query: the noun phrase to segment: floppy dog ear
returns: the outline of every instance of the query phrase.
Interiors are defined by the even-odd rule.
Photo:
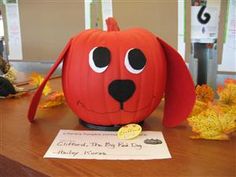
[[[69,51],[71,45],[72,39],[67,43],[67,44],[63,50],[60,54],[54,65],[50,68],[49,72],[41,84],[38,88],[33,97],[31,101],[30,106],[28,112],[28,119],[31,123],[32,122],[34,121],[34,117],[40,100],[42,93],[43,90],[45,86],[51,75],[52,75],[59,65],[67,56],[66,56],[68,51]]]
[[[166,57],[167,67],[167,78],[165,92],[165,100],[164,113],[163,122],[164,126],[169,127],[173,127],[179,125],[182,121],[186,119],[187,117],[191,112],[195,102],[195,93],[194,84],[190,74],[183,59],[178,52],[165,42],[159,38],[156,39],[160,42]]]

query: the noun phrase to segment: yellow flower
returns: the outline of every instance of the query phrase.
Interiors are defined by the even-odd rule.
[[[208,105],[207,103],[197,100],[196,99],[194,107],[190,115],[190,117],[193,116],[200,114],[203,110],[207,109]]]
[[[205,110],[198,114],[192,116],[188,118],[189,125],[192,127],[192,131],[198,134],[196,136],[192,136],[191,138],[195,139],[199,139],[220,140],[228,140],[229,138],[229,134],[235,131],[236,129],[236,106],[232,107],[233,106],[226,106],[222,107],[221,105],[213,105],[213,104],[210,106]]]
[[[50,95],[49,95],[45,102],[42,104],[40,104],[40,108],[48,108],[58,106],[64,103],[65,101],[64,95],[63,92],[54,92]]]
[[[30,84],[34,86],[36,88],[38,88],[40,86],[44,79],[40,74],[34,72],[33,74],[32,72],[30,79],[31,77],[31,81]],[[43,96],[44,94],[45,96],[52,92],[51,88],[49,84],[49,83],[48,81],[44,88],[43,92]]]
[[[224,111],[219,115],[219,119],[221,123],[222,127],[224,133],[228,134],[233,132],[236,131],[236,106],[227,106],[229,107],[225,109],[228,111],[224,112]]]
[[[232,81],[231,83],[230,80],[227,80],[227,82],[225,82],[225,87],[219,86],[217,90],[217,94],[219,95],[219,102],[220,102],[227,105],[236,105],[236,83]]]
[[[219,99],[213,102],[213,90],[209,87],[207,85],[197,86],[196,91],[197,99],[193,110],[191,114],[188,119],[188,124],[192,127],[192,131],[197,134],[195,136],[191,136],[191,138],[196,139],[222,140],[229,140],[229,134],[236,131],[236,80],[230,79],[226,79],[223,86],[218,86],[217,92],[219,96]]]

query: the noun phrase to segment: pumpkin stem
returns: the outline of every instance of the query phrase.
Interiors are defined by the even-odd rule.
[[[106,19],[107,29],[107,31],[120,31],[120,29],[116,21],[113,17],[110,17]]]

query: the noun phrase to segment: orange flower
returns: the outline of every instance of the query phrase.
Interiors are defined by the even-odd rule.
[[[218,94],[222,92],[224,90],[224,86],[222,85],[218,85],[217,88],[217,92]]]
[[[228,79],[225,79],[224,83],[226,84],[224,85],[231,84],[236,84],[236,79],[226,78]]]
[[[213,101],[214,97],[214,92],[212,88],[205,84],[201,85],[202,86],[198,85],[197,86],[195,90],[197,99],[198,100],[203,102],[207,102],[206,103],[210,101],[211,102]]]
[[[45,102],[41,104],[40,105],[39,107],[43,109],[44,108],[48,108],[57,106],[62,105],[65,101],[65,100],[63,92],[53,92],[52,94],[48,96]]]
[[[219,102],[223,103],[224,104],[231,105],[235,105],[236,103],[236,80],[230,79],[226,79],[225,82],[224,88],[223,86],[218,86],[217,91],[218,96],[219,94]]]

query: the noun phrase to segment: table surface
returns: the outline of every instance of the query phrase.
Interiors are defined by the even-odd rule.
[[[28,94],[30,95],[19,98],[3,99],[0,100],[0,158],[1,161],[0,166],[0,177],[29,176],[46,176],[61,177],[65,176],[70,177],[80,176],[85,177],[97,176],[106,177],[137,177],[141,176],[150,177],[164,176],[191,177],[236,177],[236,137],[234,133],[230,141],[219,141],[193,140],[188,137],[192,134],[191,129],[186,122],[175,128],[166,128],[162,126],[162,118],[163,103],[144,121],[143,130],[162,131],[172,157],[171,159],[155,160],[130,160],[126,161],[118,160],[113,161],[105,160],[77,160],[55,159],[44,159],[43,156],[54,139],[60,129],[81,130],[88,130],[79,124],[77,116],[73,113],[67,105],[64,105],[46,110],[38,110],[35,123],[30,124],[27,119],[27,113],[29,104],[32,97],[33,93]],[[60,77],[50,81],[53,88],[58,90],[61,83]],[[14,172],[17,165],[24,173],[18,172]],[[8,159],[13,163],[7,163]]]

